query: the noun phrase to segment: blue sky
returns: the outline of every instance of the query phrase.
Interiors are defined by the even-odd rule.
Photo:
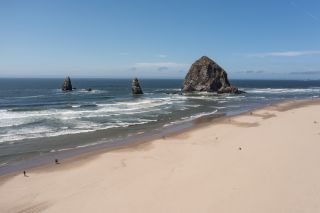
[[[0,77],[63,77],[67,75],[74,77],[110,77],[131,78],[135,76],[142,78],[183,78],[192,62],[203,55],[207,55],[225,68],[231,78],[271,79],[275,78],[290,79],[320,79],[320,0],[314,0],[253,0],[233,1],[229,0],[193,1],[164,0],[160,1],[132,0],[97,1],[47,0],[29,1],[0,0]]]

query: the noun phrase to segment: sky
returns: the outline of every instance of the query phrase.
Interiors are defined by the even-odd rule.
[[[194,61],[204,55],[210,57],[226,70],[230,79],[320,79],[320,0],[193,0],[157,0],[100,0],[0,0],[0,77],[63,77],[68,75],[74,77],[133,78],[183,78]]]

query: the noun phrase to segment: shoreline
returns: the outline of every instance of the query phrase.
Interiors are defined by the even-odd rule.
[[[98,141],[92,145],[88,145],[80,147],[69,148],[61,151],[46,153],[42,155],[32,157],[24,161],[20,160],[0,167],[0,177],[13,174],[20,172],[24,170],[35,169],[52,165],[54,165],[54,160],[57,158],[60,162],[71,161],[75,159],[81,158],[87,155],[93,155],[97,154],[125,148],[130,147],[138,146],[141,144],[151,142],[154,140],[162,138],[172,134],[178,134],[191,129],[196,128],[199,124],[198,120],[204,119],[204,117],[212,119],[216,119],[220,117],[229,116],[222,113],[218,113],[216,114],[208,115],[188,121],[183,122],[164,127],[160,131],[159,129],[155,129],[150,132],[145,132],[141,134],[132,135],[125,138],[123,138],[109,142],[102,141]],[[81,137],[80,136],[87,133],[81,133],[78,135],[76,134],[71,136],[77,137]],[[63,136],[57,136],[60,137],[65,137]]]
[[[59,162],[65,164],[72,164],[73,161],[80,161],[84,158],[85,159],[94,157],[96,155],[102,154],[118,150],[138,147],[146,143],[151,143],[155,140],[163,138],[170,137],[192,131],[207,125],[213,125],[221,123],[229,119],[244,115],[247,115],[255,111],[276,107],[279,110],[288,110],[314,104],[320,103],[320,98],[313,98],[311,99],[287,100],[270,103],[269,105],[260,106],[243,112],[228,115],[223,113],[202,116],[198,118],[189,121],[185,121],[181,123],[175,124],[165,127],[161,130],[155,129],[151,132],[138,135],[130,136],[126,138],[109,142],[102,142],[94,145],[77,148],[73,148],[55,153],[46,153],[42,156],[36,156],[26,160],[27,161],[19,161],[0,167],[0,179],[17,175],[26,170],[38,170],[55,167],[54,159],[59,159]]]
[[[313,100],[291,100],[256,109],[233,116],[225,116],[212,120],[208,117],[197,120],[195,127],[154,139],[106,151],[92,152],[64,160],[58,165],[53,164],[34,168],[27,172],[28,178],[19,173],[9,174],[0,177],[0,194],[5,195],[0,201],[0,212],[56,212],[75,211],[79,212],[98,211],[123,212],[236,212],[318,212],[320,199],[320,172],[316,170],[319,157],[320,118],[318,113],[320,109],[320,99]]]
[[[95,140],[97,133],[101,139],[104,132],[104,130],[98,130],[94,132],[81,133],[68,135],[63,135],[54,137],[50,137],[30,139],[26,139],[26,143],[40,140],[46,143],[54,143],[57,141],[69,140],[70,138],[79,140],[88,140],[92,143],[79,147],[75,147],[67,148],[61,151],[53,152],[49,152],[28,158],[25,160],[19,160],[0,166],[0,176],[8,175],[39,167],[42,167],[52,165],[55,159],[59,159],[59,161],[63,161],[80,157],[84,155],[110,151],[123,148],[137,145],[167,136],[171,134],[177,134],[197,128],[202,122],[207,123],[219,118],[234,116],[240,115],[247,112],[269,106],[269,105],[283,102],[284,101],[274,101],[267,105],[263,105],[250,109],[235,111],[229,114],[221,112],[203,116],[193,119],[179,122],[174,124],[151,130],[150,132],[144,132],[141,134],[137,134],[114,140],[108,142],[102,139]],[[291,100],[285,100],[285,102]]]

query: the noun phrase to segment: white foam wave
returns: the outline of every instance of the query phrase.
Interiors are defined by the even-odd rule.
[[[221,109],[227,108],[228,107],[220,106],[211,106],[212,108]]]
[[[45,95],[34,95],[30,96],[19,96],[7,97],[4,99],[25,99],[34,98],[45,97]]]
[[[157,89],[154,91],[181,91],[181,89],[179,88],[171,88],[173,89],[169,88],[165,88],[167,89]]]
[[[257,94],[264,93],[276,94],[287,93],[319,93],[320,91],[320,87],[312,87],[308,88],[251,88],[243,89],[249,93],[259,93]]]
[[[91,146],[99,144],[98,142],[94,142],[96,143],[91,143],[83,145],[80,145],[75,148],[82,148]]]
[[[212,112],[206,112],[193,115],[188,117],[184,117],[179,120],[168,123],[169,124],[164,124],[163,127],[166,127],[174,125],[183,123],[189,121],[196,120],[194,119],[200,118],[206,116],[212,115],[217,113],[219,111],[217,110],[216,110]]]
[[[219,99],[219,96],[215,96],[211,95],[213,96],[207,95],[197,96],[185,95],[187,96],[183,96],[187,98],[187,99],[202,100],[215,100]]]
[[[162,97],[154,97],[150,98],[146,97],[136,99],[132,99],[120,101],[112,101],[101,103],[95,103],[96,107],[94,108],[81,107],[81,104],[71,104],[69,108],[54,109],[54,108],[37,111],[20,111],[0,110],[0,142],[13,141],[43,137],[49,137],[95,131],[99,130],[144,124],[152,122],[156,122],[159,115],[173,113],[169,108],[175,109],[178,105],[180,110],[184,110],[202,106],[199,104],[187,104],[186,101],[191,98],[199,98],[222,99],[217,96],[215,96],[191,97],[173,94]],[[144,119],[140,118],[142,114]],[[191,120],[196,117],[190,117]]]
[[[125,121],[117,120],[106,123],[100,124],[92,122],[84,121],[77,121],[74,127],[70,128],[65,126],[57,128],[41,126],[39,127],[28,127],[20,128],[19,131],[14,129],[10,129],[5,133],[0,135],[0,142],[8,142],[8,141],[12,142],[21,140],[25,139],[29,139],[45,137],[51,137],[63,135],[74,134],[89,132],[100,130],[104,130],[112,128],[126,127],[134,125],[146,124],[146,123],[158,121],[154,119],[132,119],[131,121],[129,120]],[[73,123],[73,120],[68,122]]]
[[[75,90],[74,91],[74,92],[79,93],[83,93],[87,94],[85,93],[94,94],[100,94],[109,93],[109,91],[105,90],[95,89],[91,89],[93,90],[89,91],[86,89],[77,89]]]
[[[215,114],[219,111],[217,110],[216,110],[212,112],[207,112],[201,113],[187,117],[184,117],[181,119],[185,120],[190,121],[188,120],[192,120],[205,116],[207,116]]]
[[[35,122],[43,120],[59,120],[63,121],[75,119],[87,118],[102,117],[106,117],[114,115],[123,115],[138,114],[150,112],[154,111],[157,112],[161,111],[161,107],[166,105],[171,106],[176,102],[170,98],[162,98],[144,99],[137,101],[130,101],[113,103],[97,104],[97,109],[91,109],[81,108],[81,105],[72,105],[71,109],[52,109],[37,111],[16,111],[0,110],[0,127],[6,127],[17,126],[21,125]],[[77,110],[72,109],[74,108]]]
[[[4,163],[0,163],[0,167],[2,167],[8,164],[8,162],[2,162]]]
[[[75,148],[62,148],[64,149],[60,149],[56,150],[54,149],[49,152],[55,152],[66,151],[74,149]]]
[[[189,104],[185,104],[182,106],[189,108],[196,108],[201,106],[202,105],[196,104],[191,105]]]
[[[93,142],[95,143],[84,144],[86,145],[81,145],[74,147],[70,148],[72,147],[68,148],[64,148],[56,150],[54,149],[50,150],[51,153],[66,151],[76,149],[88,147],[96,145],[102,143],[100,142]]]
[[[238,95],[234,96],[230,96],[224,97],[227,99],[241,99],[245,98],[245,96],[241,96]]]

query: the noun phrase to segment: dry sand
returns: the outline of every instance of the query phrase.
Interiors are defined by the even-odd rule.
[[[149,213],[159,212],[170,213],[205,212],[270,213],[280,212],[315,213],[320,211],[320,101],[296,101],[281,104],[233,117],[216,120],[189,131],[159,139],[133,147],[92,155],[88,155],[54,165],[34,169],[28,172],[29,177],[25,177],[21,174],[0,177],[0,212],[113,212]]]

